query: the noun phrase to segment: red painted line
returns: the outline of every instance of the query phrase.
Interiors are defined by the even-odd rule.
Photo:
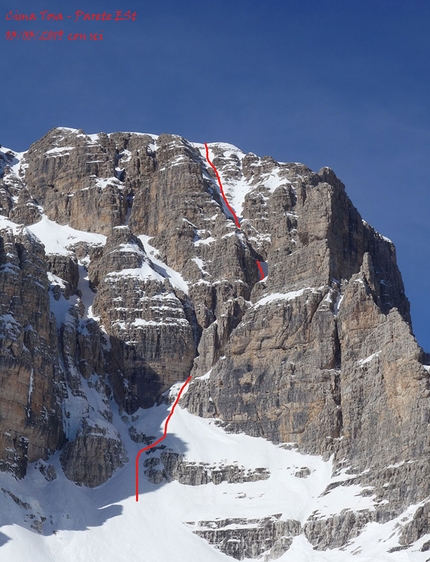
[[[209,149],[207,143],[204,144],[206,151],[206,159],[214,171],[217,179],[221,194],[226,205],[229,210],[233,216],[236,225],[239,230],[241,227],[239,220],[235,212],[229,203],[225,195],[220,176],[216,168],[209,158]],[[258,268],[260,280],[264,279],[265,275],[259,260],[255,260]]]
[[[209,151],[207,143],[203,143],[205,144],[206,154],[206,158],[208,162],[214,171],[216,175],[219,187],[220,187],[221,194],[226,205],[233,216],[236,225],[240,230],[240,223],[236,214],[232,207],[230,205],[225,195],[220,176],[216,168],[211,161],[209,157]]]
[[[183,391],[190,381],[192,377],[190,376],[183,384],[168,416],[165,423],[163,436],[150,445],[147,446],[138,451],[136,458],[136,502],[138,502],[139,492],[139,460],[140,456],[143,452],[155,447],[166,438],[169,422],[179,401]],[[240,222],[235,212],[229,203],[225,195],[220,176],[216,168],[211,161],[209,157],[209,149],[207,143],[205,143],[206,155],[206,159],[214,171],[217,179],[221,194],[226,205],[233,217],[237,228],[240,229]],[[260,261],[256,259],[256,263],[259,271],[260,280],[264,278],[264,273]]]
[[[163,436],[150,445],[147,446],[138,451],[136,458],[136,502],[140,501],[139,500],[139,458],[141,453],[154,447],[166,438],[167,434],[168,426],[170,420],[178,403],[185,388],[191,380],[192,376],[189,376],[186,381],[182,385],[177,397],[167,418],[164,427],[164,432]]]
[[[256,260],[256,263],[259,271],[260,279],[260,280],[264,279],[265,276],[264,273],[261,263],[259,260]]]

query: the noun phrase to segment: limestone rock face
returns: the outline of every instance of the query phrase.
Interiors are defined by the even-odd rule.
[[[374,509],[308,514],[303,521],[285,521],[269,513],[262,519],[243,518],[245,528],[233,532],[228,521],[195,523],[195,532],[233,558],[264,557],[268,560],[281,556],[300,532],[317,549],[341,547],[360,534],[368,522],[390,522],[412,504],[420,507],[402,527],[401,544],[407,547],[428,533],[430,384],[429,359],[413,336],[408,302],[396,261],[394,245],[365,222],[348,197],[343,184],[328,167],[316,172],[298,163],[278,163],[272,158],[246,154],[226,143],[211,143],[206,149],[222,180],[227,206],[203,145],[172,135],[124,133],[86,135],[82,130],[54,128],[22,154],[0,149],[0,468],[24,477],[28,463],[60,450],[62,469],[72,481],[92,487],[102,484],[127,461],[127,453],[119,429],[124,429],[136,443],[149,443],[145,432],[118,426],[119,422],[165,400],[164,394],[175,382],[194,376],[181,405],[197,416],[217,418],[228,431],[245,433],[333,460],[335,480],[325,493],[358,485],[371,491]],[[248,473],[236,467],[192,465],[179,453],[165,450],[158,458],[148,458],[144,467],[147,479],[158,485],[174,479],[184,485],[256,481],[267,473]],[[305,469],[296,478],[310,476]]]
[[[125,450],[119,435],[108,435],[106,430],[102,430],[99,426],[94,427],[84,424],[84,426],[73,441],[67,443],[64,448],[61,455],[61,462],[65,473],[68,478],[77,483],[90,487],[96,487],[108,480],[116,469],[124,465],[128,458]]]
[[[260,468],[255,470],[246,470],[243,466],[239,467],[234,465],[226,465],[222,463],[220,465],[210,466],[206,463],[188,463],[184,460],[183,455],[170,451],[163,451],[159,457],[152,457],[144,461],[145,473],[149,481],[156,484],[165,481],[176,480],[182,484],[196,486],[211,483],[217,485],[223,482],[234,483],[255,482],[261,480],[269,479],[270,474],[268,470],[264,468]]]
[[[97,139],[86,135],[81,131],[72,131],[61,128],[51,131],[41,139],[32,145],[26,155],[25,181],[33,202],[43,207],[49,218],[62,224],[67,224],[82,230],[108,233],[113,226],[122,224],[127,211],[127,194],[120,179],[120,174],[116,169],[118,160],[115,145],[107,135],[96,135]]]
[[[323,169],[319,175],[310,173],[307,184],[276,188],[272,196],[276,202],[268,214],[271,243],[268,249],[269,275],[265,281],[255,286],[251,297],[253,304],[243,315],[239,324],[232,333],[224,350],[226,356],[213,367],[210,378],[201,383],[197,377],[194,384],[199,386],[197,393],[188,393],[186,400],[190,408],[202,415],[218,415],[233,428],[242,428],[254,435],[264,436],[279,442],[298,442],[305,450],[326,454],[333,452],[333,440],[346,438],[343,402],[346,390],[344,385],[351,372],[351,380],[358,380],[352,374],[351,363],[356,366],[375,352],[363,333],[357,334],[360,350],[352,342],[357,332],[355,326],[343,324],[354,321],[349,306],[363,308],[355,316],[370,324],[369,334],[381,322],[393,323],[391,338],[400,337],[416,361],[411,369],[424,371],[418,362],[421,352],[410,333],[409,320],[409,304],[404,294],[401,278],[396,265],[393,245],[365,224],[346,196],[343,186],[331,171]],[[194,372],[198,376],[207,371],[196,363]],[[202,393],[213,400],[194,400]],[[353,406],[362,412],[363,403]],[[373,432],[369,429],[369,439],[374,439]],[[362,288],[361,294],[355,291],[356,286]],[[331,184],[320,181],[331,179]],[[390,346],[386,337],[384,345]],[[392,349],[387,350],[392,359]]]
[[[99,283],[93,309],[110,335],[110,361],[107,367],[111,375],[111,382],[115,398],[130,414],[140,406],[147,407],[153,405],[156,399],[175,382],[188,376],[196,353],[193,330],[185,311],[188,301],[184,293],[175,294],[167,280],[155,270],[154,266],[147,256],[140,240],[131,234],[127,227],[115,227],[100,257],[93,262],[90,271],[90,279],[104,279]],[[123,375],[118,377],[118,368]]]
[[[20,476],[25,475],[27,464],[40,458],[46,459],[63,441],[61,414],[62,380],[56,337],[55,321],[51,318],[48,287],[47,269],[43,245],[28,231],[7,221],[1,225],[0,234],[0,417],[1,424],[0,441],[0,466],[2,470],[10,470]]]
[[[291,546],[292,538],[300,533],[300,523],[294,520],[284,521],[280,520],[280,513],[261,519],[248,519],[234,518],[223,520],[199,522],[196,528],[192,522],[187,524],[194,527],[194,533],[203,538],[227,555],[237,560],[248,559],[263,559],[267,561],[274,560],[281,557]]]

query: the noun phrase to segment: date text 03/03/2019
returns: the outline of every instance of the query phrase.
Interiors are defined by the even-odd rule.
[[[137,13],[130,10],[124,11],[118,10],[114,13],[109,13],[105,12],[99,13],[92,13],[79,10],[75,11],[73,15],[67,15],[65,16],[61,13],[50,13],[48,10],[40,11],[39,16],[34,12],[27,14],[16,12],[10,11],[6,13],[6,20],[25,21],[36,21],[39,19],[43,21],[62,21],[68,19],[73,19],[74,22],[87,21],[136,21],[137,17]]]

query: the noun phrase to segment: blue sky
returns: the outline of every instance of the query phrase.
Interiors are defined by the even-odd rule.
[[[225,141],[261,155],[270,155],[281,161],[301,161],[316,170],[329,165],[345,183],[350,198],[366,220],[396,243],[398,259],[412,308],[414,331],[420,344],[430,352],[430,274],[429,177],[427,172],[430,142],[430,2],[423,0],[223,0],[210,1],[184,0],[137,1],[97,0],[81,2],[74,0],[3,0],[0,37],[2,68],[0,143],[22,151],[56,125],[82,128],[88,133],[119,130],[179,134],[195,142]],[[137,21],[73,21],[76,9],[96,13],[129,10],[137,12]],[[62,31],[66,33],[61,41],[5,40],[7,30]],[[102,33],[103,41],[67,41],[68,33]],[[5,21],[7,11],[38,15],[37,22]],[[41,21],[39,11],[62,13],[65,21]]]

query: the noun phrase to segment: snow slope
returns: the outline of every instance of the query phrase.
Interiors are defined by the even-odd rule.
[[[150,484],[143,472],[144,459],[160,453],[154,450],[141,456],[139,503],[134,498],[134,458],[141,445],[131,441],[127,431],[130,421],[116,413],[114,422],[127,446],[130,461],[105,484],[95,489],[77,486],[66,479],[62,471],[58,453],[50,460],[55,466],[58,478],[48,483],[39,471],[40,461],[31,466],[25,479],[17,482],[9,475],[0,473],[0,488],[12,493],[1,492],[0,562],[118,562],[122,561],[165,562],[172,560],[180,562],[223,562],[231,559],[191,532],[194,527],[184,523],[212,519],[237,517],[256,518],[282,513],[282,519],[294,518],[303,522],[315,510],[325,513],[338,513],[344,508],[372,508],[372,498],[360,496],[358,486],[339,493],[339,488],[322,497],[322,493],[331,480],[331,462],[274,445],[260,438],[225,433],[214,421],[196,417],[177,406],[169,426],[169,434],[163,444],[175,452],[183,453],[187,460],[221,465],[237,463],[251,469],[262,467],[269,469],[271,478],[262,481],[233,484],[186,486],[174,481],[158,485]],[[425,538],[415,545],[413,552],[402,551],[387,554],[387,550],[397,545],[396,524],[404,517],[411,517],[415,509],[411,508],[398,519],[384,525],[370,523],[361,536],[343,550],[315,551],[302,535],[295,538],[290,549],[278,561],[284,562],[425,562],[429,555],[417,550]],[[170,406],[160,405],[147,410],[139,410],[133,422],[137,428],[144,427],[147,435],[160,436]],[[38,534],[29,528],[42,517],[46,517],[43,527],[45,534]],[[306,479],[294,476],[297,470],[306,466],[311,473]],[[174,386],[174,392],[179,391],[179,384]]]
[[[106,241],[106,236],[95,233],[89,233],[75,229],[66,225],[61,225],[47,218],[45,214],[40,221],[32,225],[27,227],[32,233],[38,237],[40,241],[44,244],[46,254],[53,254],[68,255],[72,253],[66,248],[80,241],[95,245],[104,245]]]

